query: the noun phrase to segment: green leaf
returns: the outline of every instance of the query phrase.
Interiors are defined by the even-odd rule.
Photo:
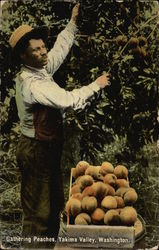
[[[148,74],[152,73],[151,72],[151,69],[149,68],[145,68],[143,71]]]
[[[124,62],[125,62],[134,58],[133,55],[128,55],[124,56],[125,57],[121,60]]]
[[[96,113],[103,116],[104,115],[105,115],[102,110],[98,110],[97,108]]]
[[[137,72],[138,70],[138,68],[136,67],[132,67],[131,70],[133,72]]]

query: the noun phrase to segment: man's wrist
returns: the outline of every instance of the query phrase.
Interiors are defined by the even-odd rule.
[[[70,21],[73,23],[75,24],[73,25],[77,25],[77,18],[75,17],[71,17]]]
[[[95,81],[91,83],[88,85],[94,92],[97,92],[101,89],[98,83],[96,82],[98,81]]]
[[[68,24],[67,23],[66,29],[73,34],[76,34],[78,30],[78,28],[75,22],[74,21],[73,22],[71,18]]]

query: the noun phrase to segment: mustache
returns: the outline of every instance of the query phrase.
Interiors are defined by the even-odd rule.
[[[48,57],[47,53],[46,55],[41,56],[42,59],[47,59]]]

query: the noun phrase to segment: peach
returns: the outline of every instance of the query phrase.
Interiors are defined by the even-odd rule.
[[[101,205],[101,207],[106,210],[109,209],[113,209],[117,208],[117,199],[116,201],[115,197],[111,196],[107,196],[102,200]]]
[[[135,48],[139,45],[139,41],[137,37],[131,37],[129,41],[130,46],[131,48]]]
[[[91,217],[86,213],[81,213],[77,215],[75,219],[75,225],[87,225],[91,224]]]
[[[117,178],[116,183],[117,188],[124,187],[129,187],[129,182],[127,180],[123,179],[118,179]]]
[[[76,193],[72,195],[71,198],[75,198],[81,201],[82,201],[82,200],[84,196],[83,197],[82,193]]]
[[[93,185],[89,186],[88,186],[83,190],[82,195],[85,196],[94,196],[95,195],[94,191],[95,193],[93,186]]]
[[[116,190],[116,195],[119,196],[123,197],[125,193],[129,190],[135,190],[133,188],[129,187],[121,187]]]
[[[139,36],[138,38],[140,47],[143,46],[147,45],[147,38],[143,36]]]
[[[110,185],[106,183],[105,185],[106,185],[107,190],[107,194],[106,195],[114,196],[115,194],[115,189]]]
[[[120,216],[118,211],[114,209],[109,209],[111,210],[108,210],[104,216],[104,224],[109,225],[119,225],[120,223]]]
[[[128,190],[124,195],[124,201],[126,205],[131,205],[135,203],[137,201],[138,197],[138,196],[135,190]]]
[[[75,184],[75,185],[71,187],[71,194],[80,193],[81,193],[81,189],[79,185],[77,184]]]
[[[128,170],[125,166],[121,165],[117,165],[114,170],[114,173],[118,179],[127,179],[128,177]]]
[[[98,166],[90,166],[86,169],[85,174],[85,175],[89,175],[93,177],[94,180],[102,180],[102,175],[98,172],[100,171],[100,167]]]
[[[94,191],[94,196],[98,199],[102,199],[107,195],[108,189],[107,187],[103,182],[99,181],[94,183],[93,183],[92,187]]]
[[[117,208],[123,208],[125,205],[123,198],[119,196],[114,196],[117,202]]]
[[[95,224],[103,224],[104,220],[104,215],[105,215],[104,211],[100,208],[96,208],[92,214],[91,215],[92,222]]]
[[[97,207],[97,199],[95,197],[91,196],[85,196],[82,201],[81,204],[83,210],[89,213],[93,212]]]
[[[134,225],[134,224],[137,219],[137,213],[135,209],[133,207],[128,206],[124,208],[123,208],[120,213],[120,219],[123,225],[130,226]]]
[[[76,166],[77,175],[79,176],[84,175],[86,170],[89,166],[89,163],[85,161],[82,161],[78,162],[78,164]]]
[[[113,173],[114,172],[114,168],[112,164],[110,162],[104,161],[106,162],[103,162],[100,168],[100,171],[99,171],[103,176],[109,173]]]
[[[80,186],[81,190],[84,190],[85,187],[90,186],[92,185],[94,181],[92,177],[93,176],[88,175],[85,175],[81,176],[81,177],[78,182],[79,186]]]
[[[106,174],[104,177],[104,181],[103,179],[104,183],[106,183],[112,186],[115,186],[117,178],[115,175],[110,173],[111,174]]]
[[[118,46],[124,46],[127,42],[128,40],[126,36],[124,35],[120,35],[116,37],[115,41]]]
[[[71,198],[67,201],[66,206],[66,211],[68,215],[72,215],[74,217],[81,212],[81,204],[80,200],[79,200],[75,198]]]

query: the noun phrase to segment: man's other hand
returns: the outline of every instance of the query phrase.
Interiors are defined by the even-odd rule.
[[[72,12],[71,20],[75,23],[76,23],[78,17],[79,11],[80,3],[78,3],[73,7]]]
[[[108,73],[104,73],[104,74],[96,79],[96,83],[98,84],[100,88],[103,88],[109,85],[110,85],[109,78],[109,74]]]

